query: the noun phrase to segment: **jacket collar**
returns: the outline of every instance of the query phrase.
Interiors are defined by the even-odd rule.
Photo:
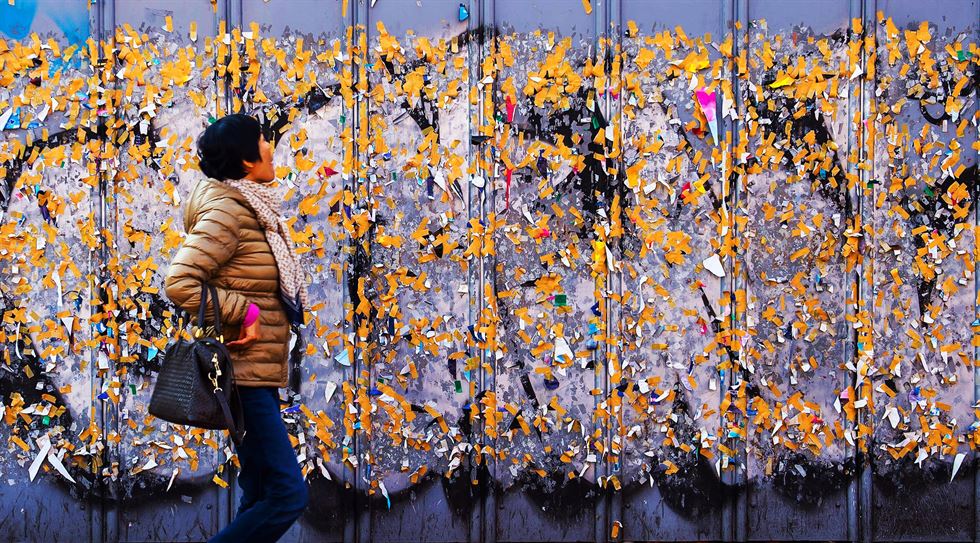
[[[229,184],[209,178],[206,178],[201,181],[199,186],[203,191],[211,193],[215,197],[229,197],[247,206],[248,202],[243,194]]]

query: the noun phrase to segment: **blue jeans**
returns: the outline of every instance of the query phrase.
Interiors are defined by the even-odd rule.
[[[278,387],[242,387],[238,388],[242,404],[246,432],[241,446],[236,450],[241,466],[238,483],[242,491],[240,506],[233,521],[211,539],[209,543],[276,542],[302,514],[308,504],[308,490],[280,413]]]

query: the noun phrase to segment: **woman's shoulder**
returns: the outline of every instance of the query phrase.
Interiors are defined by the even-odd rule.
[[[187,203],[184,220],[185,230],[190,231],[197,222],[204,214],[213,215],[228,227],[237,230],[239,218],[251,212],[242,194],[228,184],[211,179],[200,179],[193,189]]]
[[[189,209],[192,213],[215,207],[232,207],[236,208],[241,207],[246,203],[244,196],[236,189],[225,183],[207,178],[198,181],[191,194],[189,204]]]

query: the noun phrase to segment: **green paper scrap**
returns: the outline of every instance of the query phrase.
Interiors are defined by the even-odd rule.
[[[557,307],[562,307],[567,306],[567,294],[557,294],[554,298],[554,305]]]
[[[454,383],[455,385],[455,389],[456,393],[462,393],[462,386],[461,381],[457,379]]]

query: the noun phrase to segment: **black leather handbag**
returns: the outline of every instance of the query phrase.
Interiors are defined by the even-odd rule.
[[[287,319],[291,326],[295,327],[303,324],[303,318],[304,310],[298,292],[293,300],[287,295],[280,291],[279,296],[283,309],[286,315]]]
[[[198,313],[197,327],[192,342],[181,338],[166,347],[162,362],[162,366],[152,391],[149,409],[151,415],[172,423],[208,429],[227,429],[237,449],[244,437],[243,411],[234,379],[232,364],[227,348],[223,343],[219,303],[215,287],[202,283],[201,301]],[[215,318],[214,332],[217,337],[209,337],[204,334],[205,312],[210,291]]]
[[[290,374],[289,387],[296,396],[301,393],[301,387],[302,363],[305,344],[301,327],[303,323],[304,310],[298,293],[292,299],[280,290],[279,297],[292,333],[296,336],[296,340],[289,354]]]

